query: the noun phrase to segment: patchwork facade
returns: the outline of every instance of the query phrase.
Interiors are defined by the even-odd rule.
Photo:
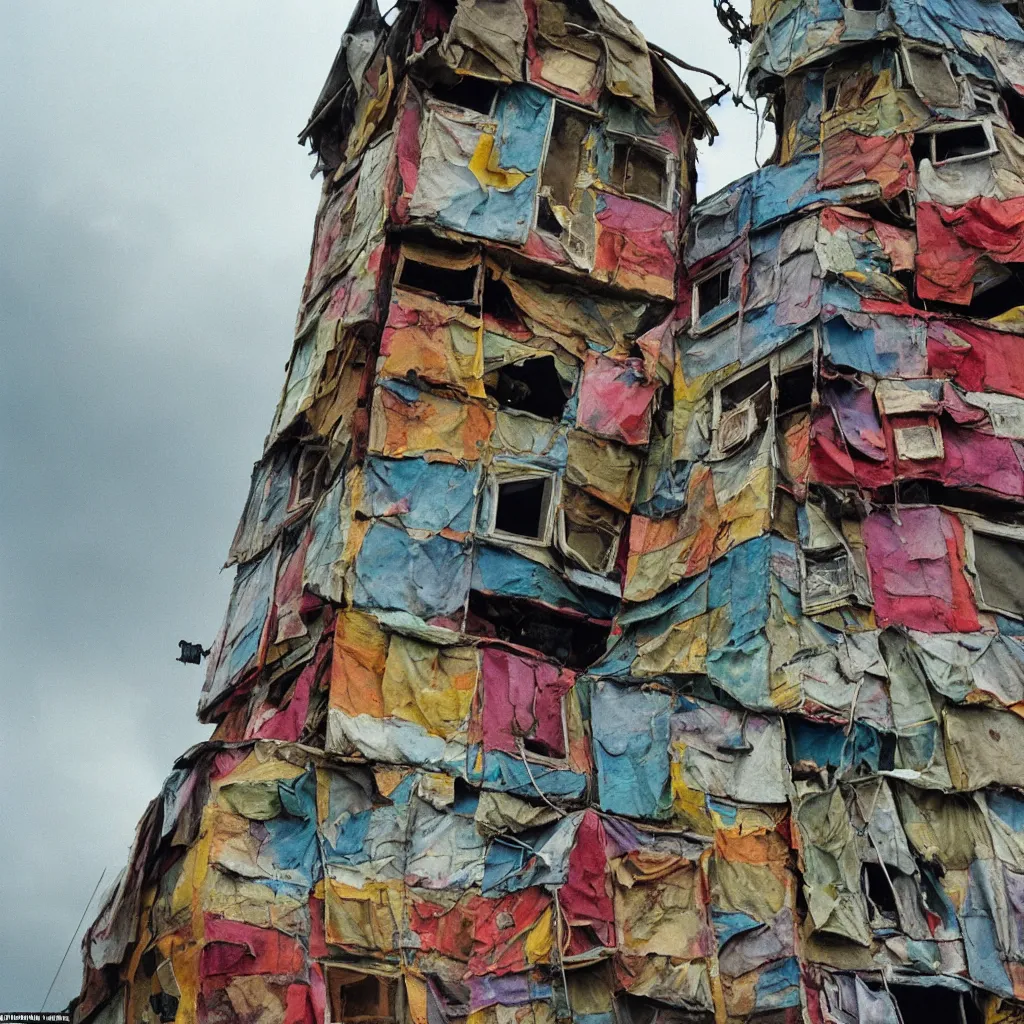
[[[605,0],[428,0],[400,4],[388,25],[371,2],[359,4],[303,137],[314,149],[325,182],[286,381],[229,557],[238,575],[199,704],[213,737],[184,755],[140,824],[129,865],[88,934],[76,1021],[287,1024],[673,1024],[743,1020],[892,1024],[1017,1020],[1024,990],[1024,329],[1024,32],[1014,5],[965,0],[756,0],[748,85],[772,112],[780,141],[770,164],[694,207],[695,141],[716,129],[666,62]]]

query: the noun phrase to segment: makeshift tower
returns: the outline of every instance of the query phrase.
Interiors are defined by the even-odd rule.
[[[199,707],[214,736],[183,756],[141,823],[128,867],[85,940],[86,973],[75,1022],[358,1024],[716,1024],[751,1018],[769,1024],[994,1024],[1021,1019],[1024,978],[1024,365],[1024,141],[1024,36],[1014,6],[979,0],[757,0],[749,88],[775,121],[779,142],[771,164],[692,208],[695,140],[716,130],[660,52],[602,0],[403,0],[387,25],[372,2],[360,2],[306,130],[325,184],[285,387],[230,554],[237,579]]]

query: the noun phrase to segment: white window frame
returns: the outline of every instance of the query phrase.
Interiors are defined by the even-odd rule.
[[[897,63],[901,70],[901,83],[896,87],[904,88],[908,83],[918,96],[922,95],[913,75],[913,67],[909,54],[912,49],[941,59],[945,66],[953,82],[959,86],[961,105],[963,101],[963,84],[965,79],[955,71],[949,58],[948,53],[931,46],[921,44],[909,45],[905,42],[899,46]]]
[[[995,87],[986,86],[975,82],[969,78],[964,78],[968,96],[975,111],[979,116],[988,117],[1004,118],[1002,100],[998,91]],[[979,108],[978,104],[979,98],[988,105],[983,108]]]
[[[509,545],[525,545],[542,548],[550,547],[555,537],[556,516],[561,500],[561,477],[556,471],[530,470],[511,471],[506,469],[493,472],[488,476],[487,483],[489,503],[488,516],[484,531],[487,538],[499,543]],[[541,535],[533,537],[510,533],[497,529],[496,525],[500,492],[501,487],[508,484],[523,482],[535,482],[539,480],[544,481],[546,485],[541,515]]]
[[[672,199],[675,192],[676,170],[677,161],[674,154],[666,148],[627,133],[607,131],[605,137],[612,149],[612,164],[614,168],[614,153],[616,145],[624,145],[631,149],[640,149],[664,161],[665,173],[662,183],[662,197],[656,200],[627,191],[624,182],[621,190],[617,184],[613,187],[626,197],[648,203],[666,211],[672,211]]]
[[[937,423],[922,423],[893,428],[893,433],[897,459],[901,461],[927,461],[938,458],[944,458],[945,451],[941,428]],[[927,431],[934,441],[934,453],[926,456],[914,456],[910,455],[906,446],[909,440],[906,434],[911,431]]]
[[[998,150],[989,117],[947,123],[939,126],[935,126],[922,133],[929,136],[929,145],[930,159],[933,167],[940,167],[967,161],[984,159],[997,154]],[[959,156],[949,157],[940,161],[936,159],[936,139],[938,135],[962,129],[970,126],[978,126],[982,127],[989,145],[986,151]]]
[[[1010,611],[996,607],[985,600],[976,567],[974,538],[977,533],[1016,542],[1024,546],[1024,527],[1019,527],[993,523],[968,513],[960,513],[959,517],[964,528],[967,568],[970,575],[976,604],[979,609],[999,614],[1021,621],[1019,612]]]
[[[747,415],[756,417],[755,400],[767,386],[770,390],[768,416],[763,426],[767,425],[775,417],[778,400],[778,381],[780,377],[808,366],[814,367],[814,350],[790,364],[782,365],[782,353],[778,353],[761,360],[743,371],[715,385],[712,392],[712,433],[710,459],[721,460],[729,457],[742,449],[758,431],[759,424],[755,421],[748,431],[745,441],[725,449],[721,447],[720,433],[723,415],[722,404],[722,393],[744,378],[768,368],[768,382],[724,416],[731,416],[747,408]],[[812,407],[815,400],[812,390]]]
[[[724,272],[728,272],[731,287],[733,269],[739,259],[735,255],[727,260],[717,263],[703,272],[692,282],[692,294],[691,333],[696,336],[704,335],[718,329],[739,316],[739,308],[723,314],[716,319],[705,324],[701,324],[702,314],[700,307],[699,289],[702,284]],[[729,297],[721,305],[729,305]],[[720,307],[715,305],[707,314]]]

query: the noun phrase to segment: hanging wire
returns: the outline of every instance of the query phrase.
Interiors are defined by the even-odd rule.
[[[106,868],[104,868],[90,896],[63,955],[44,998],[41,1005],[40,1012],[45,1009],[46,1003],[50,996],[81,926],[101,884],[106,872]]]
[[[717,18],[729,34],[729,42],[738,49],[742,42],[751,43],[753,36],[752,28],[729,0],[713,0]]]

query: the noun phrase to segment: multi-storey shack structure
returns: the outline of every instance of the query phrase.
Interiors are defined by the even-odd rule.
[[[659,52],[603,0],[402,0],[390,25],[361,0],[306,130],[325,183],[286,382],[230,553],[238,577],[199,705],[213,738],[185,754],[141,822],[129,866],[87,936],[77,1024],[555,1024],[673,1024],[754,1020],[772,1024],[1003,1024],[1024,1014],[1024,34],[1016,5],[982,0],[755,0],[749,89],[768,102],[779,140],[770,164],[692,208],[696,140],[716,129]]]

